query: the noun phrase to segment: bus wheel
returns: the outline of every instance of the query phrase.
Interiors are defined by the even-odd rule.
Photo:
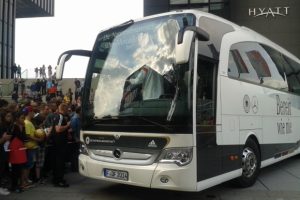
[[[242,171],[243,169],[242,175],[238,180],[240,186],[243,187],[247,187],[251,186],[255,183],[260,171],[260,164],[261,162],[259,149],[257,144],[254,140],[250,139],[249,139],[243,149],[242,154]]]

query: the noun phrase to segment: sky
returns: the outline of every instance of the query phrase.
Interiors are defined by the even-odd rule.
[[[55,0],[55,12],[54,17],[48,17],[30,18],[16,19],[15,46],[15,63],[21,66],[22,70],[28,69],[28,78],[35,77],[34,68],[38,67],[51,65],[53,69],[57,62],[59,55],[65,51],[73,49],[82,49],[91,50],[95,41],[96,37],[100,31],[132,19],[137,19],[143,17],[143,0],[59,0]],[[64,74],[65,78],[71,77],[82,78],[85,72],[87,60],[82,58],[80,59],[71,59],[74,66],[72,71]]]

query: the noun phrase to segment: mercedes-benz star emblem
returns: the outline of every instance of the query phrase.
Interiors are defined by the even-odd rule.
[[[115,158],[120,159],[122,154],[121,150],[117,149],[113,151],[113,154]]]
[[[117,135],[114,135],[115,140],[119,140],[120,136],[121,135],[115,134]]]
[[[252,101],[252,110],[254,114],[255,112],[255,115],[258,111],[258,100],[256,96],[253,96]]]

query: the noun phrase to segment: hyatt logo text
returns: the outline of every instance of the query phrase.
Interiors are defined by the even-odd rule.
[[[249,8],[249,16],[257,17],[261,16],[265,16],[267,18],[269,16],[275,17],[276,15],[279,16],[287,16],[289,12],[289,8],[291,7],[275,7],[273,8]]]

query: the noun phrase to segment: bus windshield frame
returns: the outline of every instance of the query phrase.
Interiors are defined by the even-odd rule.
[[[192,83],[193,59],[188,63],[180,65],[175,65],[175,41],[179,30],[187,26],[194,26],[196,22],[196,17],[192,14],[176,14],[135,22],[131,21],[103,32],[98,35],[92,54],[87,71],[82,99],[83,115],[83,130],[112,131],[127,131],[131,132],[142,131],[152,132],[179,133],[192,133]],[[193,47],[191,53],[194,52]]]

